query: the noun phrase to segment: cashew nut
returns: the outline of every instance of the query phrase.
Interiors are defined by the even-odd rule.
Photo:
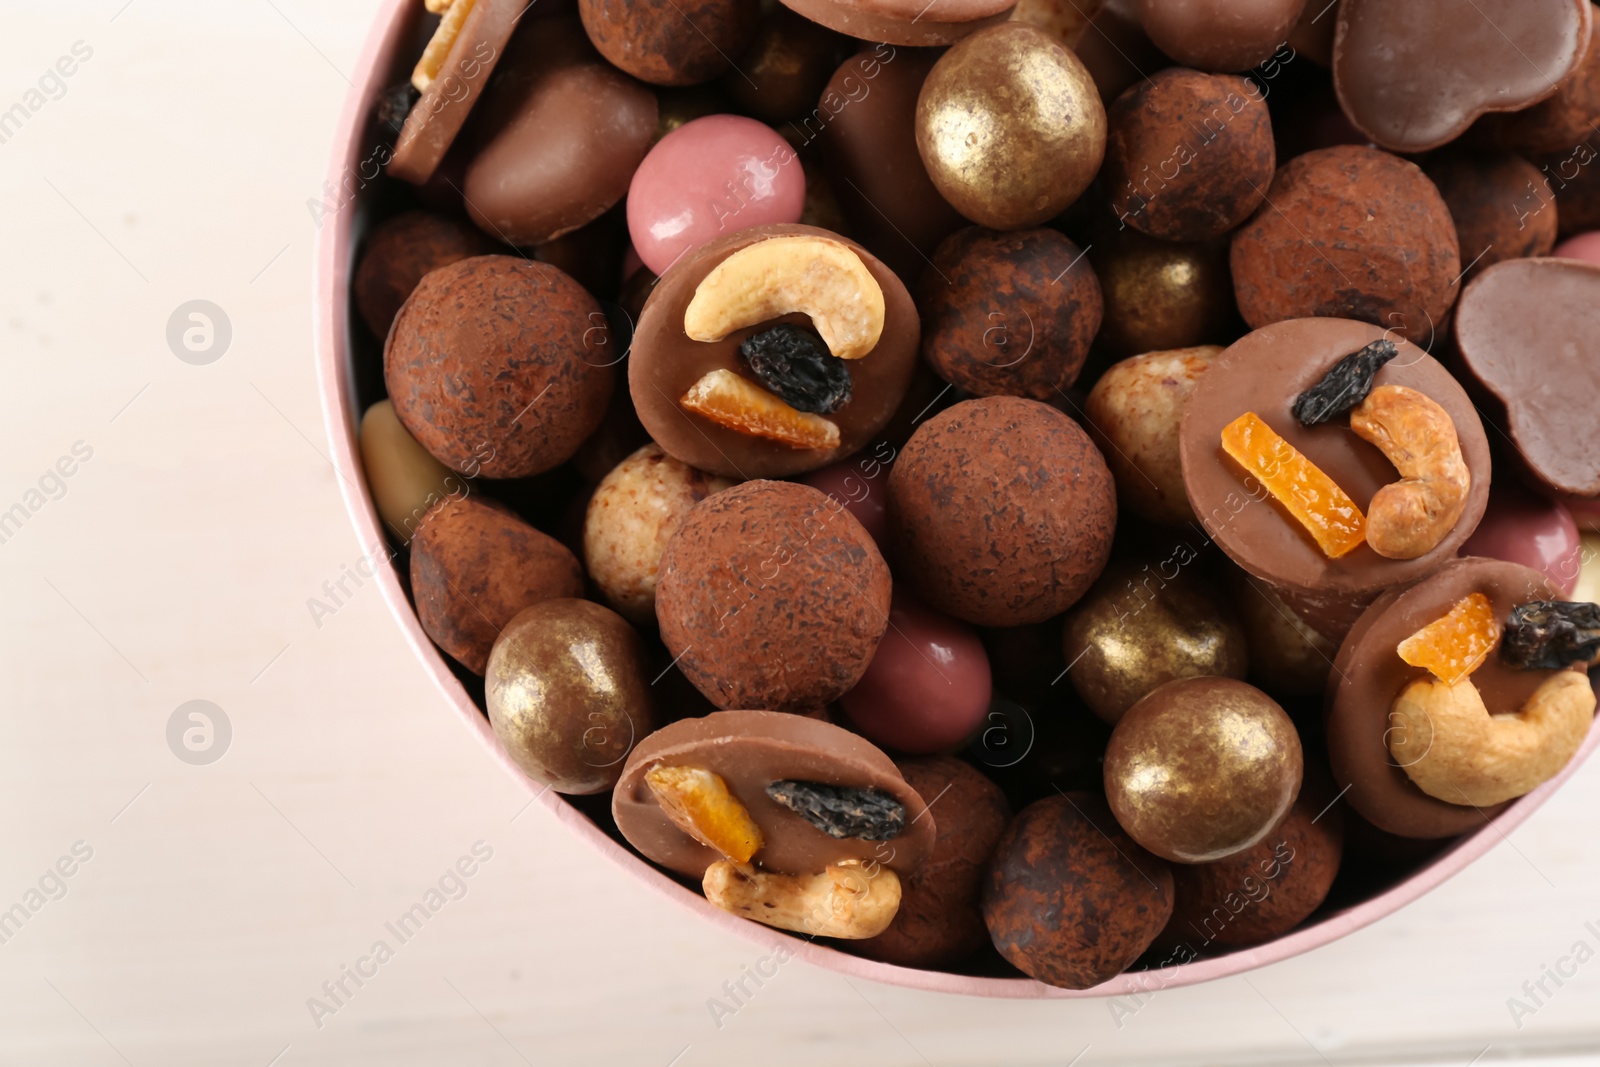
[[[412,84],[419,92],[424,92],[443,69],[467,18],[474,6],[476,0],[425,0],[425,9],[431,13],[439,14],[443,16],[415,67],[411,78]]]
[[[1585,674],[1564,670],[1546,679],[1517,713],[1490,715],[1471,678],[1449,685],[1429,678],[1412,683],[1392,705],[1387,740],[1392,755],[1418,788],[1437,799],[1459,805],[1490,806],[1523,795],[1558,774],[1578,750],[1593,721],[1597,698]]]
[[[1401,386],[1386,385],[1375,388],[1351,414],[1350,427],[1360,437],[1378,447],[1402,475],[1402,480],[1380,488],[1368,507],[1366,539],[1376,553],[1390,559],[1416,559],[1440,545],[1464,511],[1471,480],[1451,417],[1440,405],[1420,392]]]
[[[684,329],[689,338],[699,341],[719,341],[738,329],[766,322],[794,312],[805,313],[833,355],[843,359],[863,358],[875,348],[884,328],[885,304],[882,289],[855,251],[838,241],[818,236],[802,235],[768,238],[741,249],[724,259],[701,281],[685,312]]]
[[[810,935],[849,939],[867,939],[883,932],[891,924],[901,901],[901,884],[895,872],[877,865],[870,873],[860,860],[847,860],[828,865],[824,872],[812,875],[792,876],[762,871],[725,861],[714,862],[704,873],[703,890],[707,899],[727,911],[771,926]]]

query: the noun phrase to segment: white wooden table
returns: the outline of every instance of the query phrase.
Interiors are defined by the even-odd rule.
[[[318,200],[332,124],[376,0],[73,0],[45,5],[5,0],[6,58],[0,92],[0,185],[5,221],[0,281],[6,375],[0,502],[13,524],[1,530],[0,877],[0,937],[0,1063],[55,1065],[666,1064],[1469,1063],[1533,1056],[1541,1062],[1595,1062],[1600,1053],[1600,962],[1586,962],[1531,1015],[1514,1020],[1507,1003],[1581,942],[1600,950],[1600,766],[1593,766],[1489,857],[1419,904],[1334,946],[1241,979],[1157,994],[1119,1025],[1105,1002],[986,1002],[881,988],[790,962],[719,1026],[707,1004],[763,954],[748,943],[707,929],[584,849],[487,760],[445,711],[373,590],[347,582],[336,613],[315,620],[307,604],[361,560],[327,460],[310,355],[311,200]],[[233,329],[228,351],[207,366],[176,359],[165,334],[174,309],[196,298],[222,307]],[[218,705],[232,728],[225,757],[207,766],[180,761],[166,740],[174,709],[197,698]],[[386,929],[477,844],[492,856],[403,944]],[[368,956],[377,939],[398,947],[381,964]]]

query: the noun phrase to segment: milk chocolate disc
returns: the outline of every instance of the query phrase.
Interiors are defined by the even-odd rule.
[[[1401,641],[1445,615],[1460,600],[1476,592],[1488,597],[1502,626],[1515,606],[1533,600],[1562,598],[1556,586],[1540,572],[1518,564],[1476,557],[1451,561],[1424,581],[1382,595],[1360,618],[1342,643],[1329,681],[1327,727],[1329,755],[1337,786],[1357,813],[1387,832],[1410,838],[1437,838],[1457,835],[1481,827],[1510,803],[1485,808],[1452,804],[1417,789],[1386,745],[1391,705],[1408,684],[1429,677],[1429,671],[1406,664],[1396,650]],[[1515,712],[1553,672],[1517,670],[1504,664],[1496,650],[1469,678],[1479,689],[1490,714]]]
[[[1344,0],[1340,9],[1332,63],[1338,99],[1350,120],[1377,144],[1399,152],[1418,152],[1437,147],[1459,136],[1482,113],[1521,110],[1554,94],[1585,58],[1593,18],[1588,0],[1431,0]]]
[[[441,164],[485,87],[528,5],[522,0],[479,0],[468,14],[442,68],[407,116],[388,166],[389,174],[417,185],[426,183]]]
[[[999,0],[923,0],[919,3],[892,0],[780,0],[786,6],[805,17],[835,31],[866,41],[912,46],[947,46],[977,29],[1008,20],[1013,4]]]
[[[669,724],[646,738],[631,752],[613,795],[612,811],[619,830],[632,846],[650,860],[689,877],[700,878],[708,866],[724,857],[680,831],[661,810],[644,774],[657,764],[708,769],[722,777],[733,796],[745,807],[764,836],[764,846],[751,860],[756,867],[790,875],[819,873],[829,864],[851,859],[878,863],[904,876],[916,870],[931,851],[935,837],[935,817],[886,754],[862,738],[830,723],[782,712],[731,710]],[[881,841],[832,837],[768,795],[767,786],[782,779],[874,790],[892,795],[905,809],[905,828],[894,838]]]
[[[1390,334],[1400,353],[1376,375],[1376,385],[1402,385],[1423,393],[1444,408],[1453,421],[1472,480],[1464,511],[1452,530],[1434,549],[1411,561],[1381,558],[1365,543],[1339,559],[1329,559],[1293,518],[1221,450],[1221,429],[1245,412],[1253,412],[1338,483],[1365,513],[1376,490],[1400,479],[1395,468],[1376,447],[1354,436],[1343,417],[1311,428],[1300,425],[1290,412],[1296,396],[1322,379],[1338,360],[1387,335],[1377,326],[1345,319],[1311,318],[1285,321],[1252,332],[1224,351],[1200,378],[1185,408],[1180,431],[1180,456],[1189,501],[1207,532],[1238,565],[1270,586],[1317,631],[1338,641],[1365,607],[1385,589],[1423,577],[1450,560],[1481,519],[1487,502],[1492,462],[1484,429],[1467,394],[1442,365],[1417,347]]]
[[[1600,496],[1600,306],[1600,265],[1557,257],[1510,260],[1491,267],[1466,287],[1458,308],[1455,327],[1462,363],[1504,407],[1504,424],[1522,462],[1546,491],[1585,497]]]
[[[797,224],[775,224],[746,229],[718,239],[685,256],[658,282],[643,310],[632,343],[628,372],[631,394],[643,425],[666,452],[701,471],[744,479],[780,477],[820,468],[869,444],[891,418],[910,385],[920,345],[919,319],[907,288],[890,269],[855,242],[825,230]],[[883,291],[885,320],[880,342],[867,356],[847,361],[852,384],[852,400],[827,417],[838,425],[841,443],[833,449],[796,448],[727,428],[683,409],[679,400],[706,373],[722,368],[748,378],[749,372],[738,352],[740,343],[780,322],[808,325],[807,316],[794,314],[738,330],[719,342],[694,341],[685,333],[683,316],[701,281],[722,261],[745,247],[773,236],[819,236],[849,246],[861,259]]]

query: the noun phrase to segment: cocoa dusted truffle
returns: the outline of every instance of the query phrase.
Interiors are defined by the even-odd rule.
[[[707,81],[729,69],[733,58],[748,46],[756,30],[761,6],[758,0],[579,0],[578,7],[585,29],[597,49],[611,64],[644,81],[662,85],[682,86]]]
[[[1467,282],[1489,267],[1504,260],[1548,255],[1556,242],[1558,226],[1557,209],[1546,201],[1551,195],[1543,189],[1544,177],[1536,166],[1509,152],[1445,151],[1429,160],[1424,170],[1437,186],[1454,220],[1463,262],[1469,264],[1462,277]]]
[[[1457,296],[1461,261],[1454,223],[1440,192],[1416,165],[1377,149],[1346,145],[1306,152],[1279,168],[1264,206],[1232,239],[1231,258],[1236,297],[1245,321],[1257,328],[1288,319],[1309,316],[1354,318],[1381,326],[1425,345]]]
[[[1011,963],[1038,981],[1071,989],[1089,989],[1120,974],[1144,952],[1167,923],[1174,905],[1173,876],[1167,864],[1146,852],[1119,827],[1102,798],[1078,792],[1046,797],[1020,812],[997,846],[984,886],[982,905],[987,927],[996,949]]]
[[[1011,808],[1000,788],[973,766],[949,756],[900,759],[897,764],[907,783],[930,805],[929,811],[936,820],[936,837],[928,858],[915,874],[903,881],[901,905],[890,927],[881,934],[851,946],[862,955],[896,965],[928,968],[953,965],[985,944],[986,934],[979,899],[982,877],[992,854],[1012,817]]]
[[[946,239],[935,252],[930,269],[924,272],[919,302],[923,327],[923,357],[941,377],[963,390],[981,396],[1010,395],[1050,401],[1075,382],[1102,321],[1103,307],[1099,282],[1077,245],[1053,229],[997,232],[969,226]]]
[[[355,303],[369,329],[380,339],[386,338],[391,325],[400,308],[426,274],[460,260],[492,252],[495,246],[485,235],[450,218],[421,211],[408,211],[382,222],[371,231],[353,280]]]
[[[410,579],[418,618],[427,634],[450,655],[476,674],[484,674],[491,648],[503,628],[523,609],[544,600],[581,597],[584,577],[576,557],[560,543],[526,523],[501,505],[472,496],[441,503],[421,526],[411,544]]]
[[[402,424],[431,454],[458,472],[495,478],[523,477],[550,470],[571,457],[602,420],[612,391],[615,361],[609,330],[593,328],[606,320],[597,301],[556,267],[509,256],[482,256],[453,263],[426,276],[398,314],[384,353],[386,388]]]
[[[887,627],[891,587],[889,570],[870,536],[842,504],[818,490],[793,483],[754,480],[708,497],[690,511],[662,554],[656,591],[656,610],[662,638],[686,677],[719,707],[803,711],[835,700],[860,681]]]
[[[1271,121],[1262,90],[1245,78],[1172,68],[1135,83],[1107,109],[1108,135],[1102,180],[1119,220],[1147,234],[1171,241],[1201,241],[1221,236],[1245,222],[1260,204],[1275,172],[1276,158]]]
[[[1343,811],[1334,802],[1334,792],[1322,786],[1312,790],[1309,784],[1281,823],[1256,846],[1213,863],[1172,866],[1176,899],[1171,920],[1156,943],[1163,946],[1186,945],[1195,950],[1245,947],[1270,941],[1296,928],[1323,903],[1339,871],[1343,847]]]
[[[922,424],[894,464],[889,484],[889,512],[897,559],[928,602],[951,615],[985,626],[1015,626],[1042,621],[1069,608],[1095,580],[1108,559],[1117,516],[1113,480],[1101,455],[1078,424],[1048,405],[1014,396],[964,401]]]

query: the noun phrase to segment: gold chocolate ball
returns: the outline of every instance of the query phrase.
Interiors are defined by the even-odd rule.
[[[598,604],[579,599],[555,599],[525,608],[508,623],[492,647],[485,676],[488,718],[505,752],[527,775],[562,794],[593,794],[610,790],[620,777],[627,754],[656,726],[642,643],[636,631],[618,614]]]
[[[1023,22],[1007,22],[973,33],[949,48],[928,74],[918,98],[915,124],[918,149],[929,175],[941,195],[966,218],[992,229],[1006,230],[1038,225],[1060,213],[1088,187],[1101,166],[1106,142],[1106,112],[1090,74],[1076,56],[1047,32]]]
[[[1101,283],[1105,309],[1099,342],[1117,354],[1127,355],[1190,347],[1220,340],[1234,310],[1231,273],[1226,243],[1178,243],[1154,239],[1127,226],[1094,240],[1088,257]]]
[[[1145,696],[1124,715],[1113,732],[1103,760],[1106,797],[1118,822],[1138,844],[1159,856],[1182,864],[1217,861],[1258,844],[1283,820],[1299,793],[1304,769],[1302,747],[1293,723],[1277,702],[1243,681],[1203,676],[1170,682]]]
[[[1064,661],[1071,666],[1066,674],[1081,698],[1102,720],[1115,725],[1139,699],[1164,684],[1177,679],[1211,675],[1243,680],[1248,666],[1246,635],[1228,606],[1188,567],[1194,562],[1194,551],[1180,548],[1172,557],[1155,563],[1120,562],[1109,567],[1090,592],[1066,617],[1063,633]]]
[[[1225,587],[1244,627],[1250,652],[1250,680],[1276,697],[1309,696],[1322,693],[1339,647],[1312,628],[1266,585],[1249,577],[1242,569],[1230,566]]]

